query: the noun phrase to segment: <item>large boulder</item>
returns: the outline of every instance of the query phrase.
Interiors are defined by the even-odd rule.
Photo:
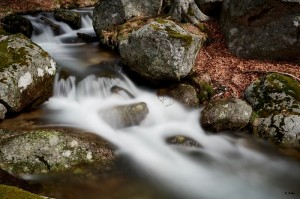
[[[96,163],[100,165],[103,164],[109,164],[114,158],[112,151],[108,144],[104,142],[92,135],[88,134],[75,134],[68,130],[54,130],[12,131],[8,130],[4,132],[13,136],[6,137],[0,140],[0,168],[16,175],[27,174],[33,174],[55,172],[68,170],[84,164],[91,164]]]
[[[119,47],[120,55],[124,64],[126,65],[128,69],[149,82],[156,84],[175,82],[180,80],[188,75],[194,64],[195,58],[205,39],[206,38],[190,33],[172,21],[160,19],[157,19],[130,33],[127,36],[120,39]]]
[[[264,0],[260,1],[242,0],[224,0],[221,18],[221,25],[225,38],[228,47],[231,52],[240,57],[249,58],[281,60],[296,59],[300,57],[300,4],[295,2],[291,2],[276,0]]]
[[[21,34],[9,35],[0,35],[0,100],[10,112],[18,112],[30,105],[34,103],[42,103],[47,97],[51,96],[56,68],[56,62],[51,58],[49,54],[44,51],[38,46],[29,40],[28,38]]]
[[[208,103],[205,107],[202,112],[200,121],[203,128],[216,132],[220,131],[231,130],[235,131],[243,128],[249,123],[252,112],[251,106],[241,99],[230,98],[228,99],[222,99],[214,100]]]
[[[259,79],[252,83],[245,91],[245,98],[251,105],[255,113],[251,123],[254,135],[261,138],[265,139],[277,144],[293,146],[300,146],[300,138],[299,134],[300,130],[300,83],[289,76],[273,73]]]
[[[31,36],[33,31],[33,27],[30,21],[30,20],[27,19],[19,15],[15,14],[11,14],[1,19],[1,25],[3,26],[4,30],[10,33],[21,33],[28,37],[29,39]]]
[[[123,23],[127,20],[134,17],[152,16],[158,14],[161,8],[162,0],[146,0],[148,1],[142,0],[100,0],[96,5],[94,9],[93,16],[93,24],[96,34],[101,38],[102,31]]]

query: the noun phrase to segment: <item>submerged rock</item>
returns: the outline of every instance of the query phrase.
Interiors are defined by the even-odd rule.
[[[194,108],[199,106],[199,100],[198,100],[196,91],[193,86],[185,84],[177,84],[179,85],[174,85],[168,88],[159,89],[157,93],[157,94],[160,98],[165,96],[170,97],[181,103],[186,106],[191,108],[195,107]]]
[[[49,54],[44,51],[38,46],[32,42],[22,34],[8,35],[0,35],[0,100],[10,112],[18,112],[30,105],[34,103],[43,103],[52,93],[53,83],[56,70],[56,62],[51,58]]]
[[[273,73],[259,79],[252,83],[245,91],[245,98],[252,106],[255,113],[251,123],[253,132],[255,136],[268,140],[274,143],[293,146],[300,146],[300,96],[300,83],[289,76]]]
[[[106,110],[99,113],[104,120],[113,127],[116,128],[121,128],[128,127],[136,125],[138,125],[145,119],[149,112],[149,110],[146,103],[142,102],[139,103],[117,106]]]
[[[110,1],[112,0],[100,0],[96,5],[94,9],[93,16],[93,24],[96,34],[101,38],[102,31],[113,27],[114,26],[119,25],[123,23],[127,20],[134,17],[153,16],[159,13],[162,4],[162,0],[118,0]]]
[[[112,151],[106,143],[88,134],[73,134],[69,131],[57,130],[34,130],[32,131],[22,131],[20,135],[19,132],[12,132],[6,131],[6,133],[15,134],[15,135],[0,140],[0,167],[5,170],[16,175],[27,174],[33,174],[55,172],[67,170],[83,164],[91,164],[95,163],[100,164],[107,164],[114,159]]]
[[[158,84],[174,82],[178,81],[187,76],[193,66],[197,54],[205,38],[188,32],[170,20],[157,19],[132,32],[125,37],[120,39],[119,49],[122,60],[129,70],[151,83]]]
[[[299,37],[300,23],[300,4],[295,2],[291,2],[276,0],[253,1],[245,0],[224,0],[221,18],[221,24],[227,45],[231,52],[238,56],[246,58],[271,59],[275,60],[280,59],[296,59],[300,57],[300,41]]]
[[[202,112],[200,121],[203,128],[214,131],[214,132],[230,130],[239,130],[245,127],[249,123],[252,112],[252,108],[244,100],[231,98],[229,99],[220,99],[209,102],[205,107]]]
[[[59,9],[55,11],[54,14],[55,19],[59,21],[62,21],[69,25],[73,28],[77,29],[80,28],[81,24],[81,17],[80,13],[79,13],[75,11],[62,9]]]
[[[30,20],[27,19],[19,15],[15,14],[12,14],[5,17],[1,20],[1,25],[3,26],[4,30],[10,33],[21,33],[25,35],[26,37],[30,38],[32,34],[33,30],[33,27],[30,21]]]

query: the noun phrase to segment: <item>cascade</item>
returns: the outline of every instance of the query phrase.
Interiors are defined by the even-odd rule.
[[[125,76],[120,68],[116,67],[111,70],[115,74],[114,78],[93,74],[84,77],[72,76],[66,79],[56,78],[54,94],[46,104],[46,109],[51,111],[52,115],[48,117],[51,122],[77,127],[94,133],[112,143],[116,148],[116,154],[128,156],[138,169],[155,182],[166,189],[176,193],[181,198],[200,199],[198,198],[213,199],[229,198],[234,199],[268,199],[281,199],[285,197],[284,192],[297,190],[300,180],[300,174],[299,165],[290,161],[260,151],[247,146],[249,141],[245,138],[235,138],[224,135],[212,135],[202,129],[199,123],[200,109],[188,110],[176,102],[169,104],[159,99],[154,92],[139,88]],[[97,44],[70,43],[70,38],[75,38],[77,32],[83,32],[93,34],[91,15],[92,9],[77,10],[82,14],[82,28],[78,30],[73,30],[66,24],[56,21],[50,13],[44,13],[34,16],[25,16],[33,22],[35,30],[32,40],[38,44],[53,56],[60,66],[82,73],[90,74],[86,70],[91,66],[100,62],[105,52],[100,52]],[[145,102],[150,112],[140,125],[118,129],[111,126],[100,113],[115,106],[134,104],[132,103]],[[178,135],[184,136],[192,139],[199,143],[202,147],[186,147],[172,146],[166,143],[166,139]],[[62,34],[56,36],[51,29],[40,22],[40,16],[45,16],[61,27]],[[134,96],[133,98],[125,95],[112,95],[110,89],[114,86],[124,88]]]

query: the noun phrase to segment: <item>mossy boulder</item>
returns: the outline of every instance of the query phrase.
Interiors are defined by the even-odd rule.
[[[100,114],[105,121],[113,127],[116,128],[121,128],[133,126],[138,125],[145,119],[149,112],[149,110],[146,103],[142,102],[138,103],[133,104],[116,106],[105,110],[100,113]]]
[[[252,112],[251,106],[241,99],[230,98],[228,99],[219,99],[211,101],[206,105],[202,112],[200,121],[203,128],[215,132],[230,130],[235,131],[240,130],[246,126],[249,123]]]
[[[12,14],[7,16],[0,20],[5,31],[15,34],[16,33],[21,33],[25,35],[26,37],[30,38],[32,34],[33,30],[33,27],[30,21],[30,20],[27,19],[19,15],[15,14]]]
[[[300,41],[299,37],[300,33],[300,4],[295,1],[267,0],[260,1],[240,0],[225,0],[223,4],[221,18],[221,25],[225,38],[227,46],[232,53],[240,57],[246,58],[267,59],[279,60],[296,59],[300,58]]]
[[[188,75],[194,64],[196,56],[204,41],[205,41],[205,37],[203,36],[192,34],[181,27],[172,21],[162,19],[158,19],[148,23],[140,28],[130,33],[125,37],[120,39],[119,46],[120,55],[124,64],[126,65],[128,70],[132,72],[144,80],[157,85],[179,81]]]
[[[79,13],[75,11],[63,9],[59,9],[54,12],[54,17],[56,20],[64,22],[69,25],[73,28],[77,29],[81,27],[81,17],[80,13]]]
[[[94,9],[93,16],[93,25],[96,33],[101,39],[102,35],[102,31],[109,29],[117,25],[123,24],[125,21],[134,17],[153,16],[158,14],[161,8],[162,0],[118,0],[110,1],[112,0],[100,0],[96,5]]]
[[[45,197],[39,196],[29,192],[23,190],[16,187],[4,185],[0,185],[0,198],[3,199],[45,199]]]
[[[45,173],[65,171],[82,165],[97,164],[109,164],[114,158],[112,151],[108,144],[96,137],[86,133],[84,134],[77,134],[64,130],[34,130],[30,131],[24,131],[20,132],[10,131],[5,132],[13,135],[0,140],[0,168],[16,175]]]
[[[44,51],[38,46],[29,40],[28,38],[21,34],[5,35],[0,35],[0,100],[10,112],[18,112],[35,103],[41,103],[52,95],[52,91],[55,73],[56,71],[56,62],[52,59],[48,53]]]
[[[293,146],[300,146],[300,138],[299,134],[300,130],[300,83],[291,77],[275,73],[271,73],[261,78],[252,83],[245,91],[245,98],[251,105],[255,113],[251,122],[254,135],[261,138],[265,139],[277,144]]]
[[[194,87],[190,85],[186,84],[175,84],[170,87],[166,88],[162,88],[157,91],[157,94],[159,98],[163,101],[164,101],[164,97],[170,97],[175,100],[181,103],[187,107],[191,108],[195,108],[199,106],[199,100],[198,100],[196,91]]]

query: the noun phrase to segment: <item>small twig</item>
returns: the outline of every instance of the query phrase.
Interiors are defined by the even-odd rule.
[[[211,59],[213,58],[204,50],[204,53]]]
[[[278,71],[267,71],[253,70],[248,70],[246,71],[242,71],[242,73],[276,73],[289,76],[300,82],[300,78],[297,77],[289,73],[282,72]]]

